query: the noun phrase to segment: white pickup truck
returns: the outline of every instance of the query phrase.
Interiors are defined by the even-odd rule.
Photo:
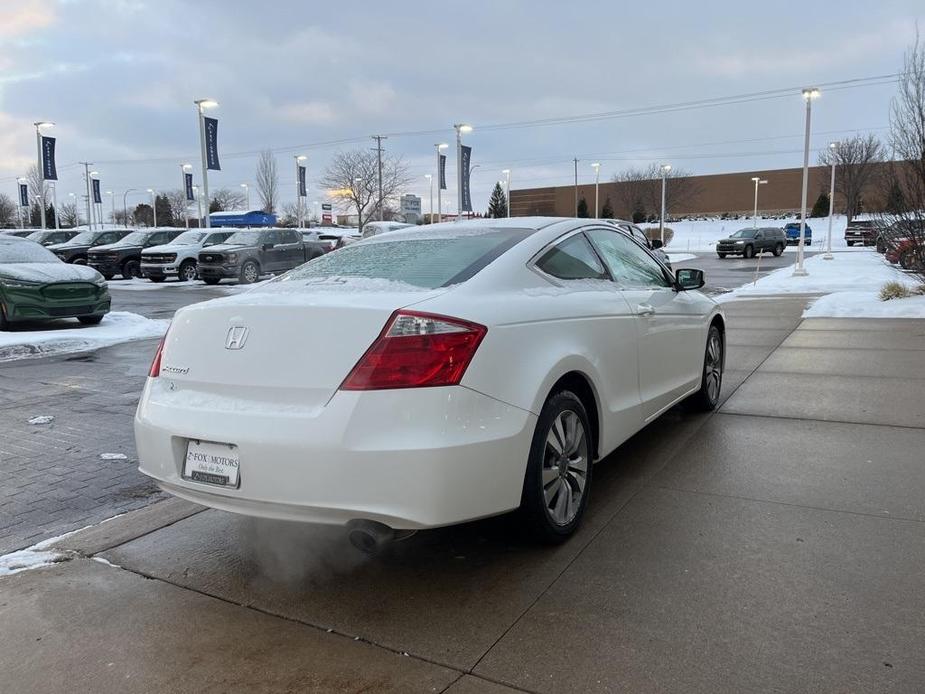
[[[217,231],[197,230],[193,229],[182,233],[169,243],[144,249],[141,256],[141,275],[155,282],[160,282],[169,276],[176,276],[179,281],[191,281],[197,278],[198,253],[204,248],[223,243],[235,231],[226,229]]]

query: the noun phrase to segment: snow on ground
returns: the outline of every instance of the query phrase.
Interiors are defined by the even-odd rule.
[[[97,326],[83,326],[74,319],[53,321],[45,327],[40,324],[29,325],[33,329],[24,330],[16,327],[0,333],[0,362],[58,354],[88,351],[124,342],[162,337],[170,321],[150,319],[130,312],[111,312]]]
[[[667,253],[700,252],[714,252],[717,241],[740,229],[753,227],[752,220],[748,219],[712,219],[671,222],[666,225],[674,231],[673,239],[665,248]],[[833,217],[832,238],[832,250],[864,250],[863,246],[848,247],[843,239],[846,226],[846,216],[837,214]],[[813,236],[809,250],[824,250],[828,226],[828,217],[807,219],[808,225],[812,228]],[[799,222],[798,216],[779,219],[766,219],[759,216],[758,226],[778,227],[782,228],[789,222]],[[787,252],[796,252],[796,246],[787,246]]]
[[[693,259],[697,257],[694,253],[667,253],[668,257],[672,264],[682,262]]]
[[[110,290],[144,291],[159,290],[192,290],[208,288],[220,290],[230,293],[238,293],[264,284],[267,280],[250,285],[237,283],[233,284],[223,283],[216,285],[207,285],[200,280],[190,281],[167,280],[158,284],[147,279],[135,279],[130,280],[109,280],[107,283]]]
[[[882,301],[878,298],[876,292],[864,291],[853,291],[849,292],[838,292],[822,297],[813,303],[803,314],[803,318],[834,317],[869,318],[925,318],[925,295]]]

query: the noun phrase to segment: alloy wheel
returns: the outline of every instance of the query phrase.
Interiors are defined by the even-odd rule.
[[[710,337],[707,346],[704,370],[704,381],[708,397],[710,398],[711,402],[716,402],[719,396],[721,386],[723,365],[722,352],[723,348],[721,339],[718,331],[711,331]]]
[[[245,282],[249,284],[254,283],[259,279],[259,275],[258,271],[256,267],[253,263],[247,263],[243,270],[243,275]]]
[[[191,264],[185,264],[181,269],[181,281],[194,281],[197,276],[197,270],[195,265]]]
[[[579,511],[587,483],[589,459],[589,447],[588,438],[579,415],[571,410],[563,410],[553,421],[547,433],[541,481],[546,512],[553,523],[562,527],[573,520]]]

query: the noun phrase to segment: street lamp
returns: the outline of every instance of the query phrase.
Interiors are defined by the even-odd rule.
[[[809,154],[811,126],[811,109],[812,101],[820,95],[818,88],[804,88],[801,93],[806,105],[805,123],[804,154],[802,181],[800,232],[797,250],[797,262],[792,276],[804,276],[808,274],[804,267],[804,251],[808,182]]]
[[[303,208],[301,184],[299,175],[301,162],[308,160],[306,155],[295,155],[296,177],[297,209],[297,224],[299,228],[303,228],[304,224],[303,217]]]
[[[202,209],[201,198],[199,194],[199,186],[193,185],[192,187],[197,204],[197,228],[201,228],[203,223],[203,213]]]
[[[76,195],[72,192],[67,194],[71,199],[71,203],[74,208],[75,212],[76,220],[74,227],[79,227],[79,214],[77,211]]]
[[[473,131],[472,125],[462,123],[453,125],[456,132],[457,158],[457,222],[461,220],[463,204],[463,180],[462,157],[462,134],[467,134]]]
[[[42,202],[40,206],[41,224],[42,229],[45,229],[46,225],[45,202],[44,198],[45,186],[44,170],[42,152],[42,140],[41,129],[44,127],[53,127],[55,123],[46,121],[33,122],[36,129],[37,149],[37,165],[40,185],[39,186]]]
[[[156,211],[156,191],[150,188],[146,191],[151,194],[152,201],[153,221],[153,228],[157,228]]]
[[[433,216],[433,174],[425,174],[425,178],[429,181],[429,191],[430,197],[429,201],[430,223],[432,224],[434,223]]]
[[[208,188],[207,159],[206,145],[205,136],[204,109],[218,107],[218,102],[212,99],[200,99],[193,102],[197,107],[197,114],[200,137],[201,160],[202,174],[202,185],[208,208],[209,193]],[[207,213],[205,217],[205,225],[207,229],[211,227],[210,219],[207,208]]]
[[[436,161],[437,192],[438,221],[442,222],[442,202],[441,191],[443,187],[443,182],[445,175],[441,177],[441,168],[440,164],[441,150],[447,149],[449,145],[445,143],[434,144],[437,156]]]
[[[661,209],[659,226],[661,243],[664,245],[664,221],[666,210],[666,180],[671,168],[671,164],[665,164],[660,167],[662,181],[661,192]]]
[[[127,211],[127,197],[128,193],[135,191],[137,189],[126,189],[123,194],[123,203],[124,223],[127,227],[129,223],[129,217]]]
[[[55,229],[56,231],[60,229],[59,217],[59,213],[57,201],[57,182],[50,184],[52,191],[52,203],[54,210],[54,217]]]
[[[246,212],[250,212],[249,197],[249,187],[247,183],[243,183],[239,185],[244,189],[245,199],[245,203],[244,207]]]
[[[761,184],[766,184],[769,182],[766,180],[760,179],[760,177],[752,177],[751,180],[755,183],[754,198],[754,207],[753,224],[753,228],[757,229],[758,200],[758,186]]]
[[[832,229],[834,209],[835,180],[836,158],[836,154],[839,147],[839,142],[830,142],[829,147],[832,154],[830,193],[830,199],[827,240],[827,247],[822,259],[829,260],[833,260],[832,249]]]
[[[113,191],[105,191],[106,195],[110,196],[111,202],[111,217],[113,225],[115,225],[115,216],[114,199],[114,195]]]
[[[591,164],[595,171],[595,212],[594,216],[597,220],[600,218],[599,209],[599,182],[600,162],[595,162]]]
[[[510,218],[511,216],[510,184],[511,182],[511,169],[506,169],[501,171],[506,176],[505,183],[506,183],[505,190],[506,199],[507,217]]]

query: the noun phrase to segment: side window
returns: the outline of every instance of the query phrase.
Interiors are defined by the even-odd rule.
[[[586,232],[594,245],[606,262],[614,279],[621,288],[628,289],[669,287],[670,285],[660,265],[642,248],[637,243],[618,232],[606,229],[593,229]]]
[[[227,235],[223,233],[214,233],[208,235],[205,240],[202,246],[206,247],[216,245],[222,243],[227,237]]]
[[[588,279],[609,279],[605,270],[590,244],[583,234],[579,233],[572,236],[558,244],[545,253],[536,263],[537,268],[554,277],[565,280]]]
[[[167,234],[163,232],[159,232],[151,235],[147,238],[144,244],[145,247],[148,247],[165,243],[167,240]]]
[[[116,234],[110,233],[106,233],[100,235],[93,244],[94,246],[103,245],[113,243],[118,239]]]
[[[280,243],[280,236],[278,231],[271,231],[264,234],[261,239],[261,244],[271,244],[275,245]]]
[[[289,230],[280,232],[282,238],[280,243],[290,244],[299,243],[299,236],[297,232]]]
[[[645,233],[639,227],[631,226],[630,229],[632,236],[646,247],[650,247],[650,243]]]

